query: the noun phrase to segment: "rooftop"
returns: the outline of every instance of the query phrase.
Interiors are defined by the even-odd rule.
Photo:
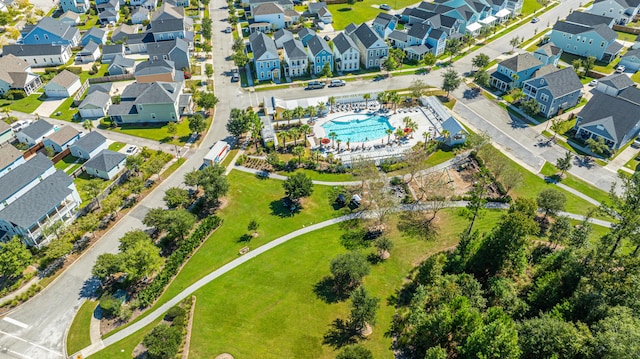
[[[79,131],[76,130],[72,127],[67,124],[47,137],[48,139],[61,146],[65,144],[71,140],[75,137],[79,135]]]

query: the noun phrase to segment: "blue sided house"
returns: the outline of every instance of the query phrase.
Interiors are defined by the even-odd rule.
[[[531,78],[538,69],[542,67],[543,63],[539,60],[529,53],[522,53],[514,56],[499,63],[496,71],[493,72],[490,77],[490,84],[499,90],[505,92],[509,91],[514,88],[519,88],[523,82]]]
[[[22,44],[31,45],[70,45],[74,47],[79,45],[80,39],[80,33],[78,29],[55,19],[50,17],[44,17],[35,26],[24,26],[21,41]]]
[[[523,92],[527,98],[536,100],[540,105],[540,113],[547,118],[554,116],[569,108],[576,106],[581,98],[581,92],[583,85],[572,67],[569,67],[524,81]]]
[[[260,81],[279,80],[280,76],[280,59],[274,40],[261,32],[255,32],[249,36],[249,41],[251,49],[253,53],[253,61],[257,79]]]

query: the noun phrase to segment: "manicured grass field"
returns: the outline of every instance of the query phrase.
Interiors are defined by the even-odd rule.
[[[139,125],[123,125],[123,126],[110,129],[111,130],[138,137],[146,138],[157,141],[179,145],[184,145],[191,135],[188,125],[188,120],[184,118],[181,122],[177,123],[177,132],[172,135],[167,132],[167,124],[143,126]],[[176,138],[172,140],[172,136]]]
[[[113,142],[113,143],[109,145],[108,149],[112,151],[116,152],[123,148],[126,144],[121,142]]]
[[[598,188],[568,173],[565,173],[565,178],[561,180],[561,183],[578,191],[594,199],[599,202],[604,202],[608,200],[608,192]],[[553,176],[560,172],[553,164],[546,162],[541,171],[542,174],[546,176]]]
[[[455,157],[455,153],[452,151],[444,151],[440,149],[439,149],[428,157],[426,161],[427,166],[430,167],[437,165],[452,159]]]
[[[82,201],[82,205],[86,204],[94,198],[90,198],[89,194],[84,191],[83,189],[87,182],[95,178],[90,176],[85,172],[84,172],[74,179],[74,183],[80,195]],[[97,178],[102,184],[101,188],[103,189],[107,187],[111,181],[107,181],[103,179]]]
[[[420,1],[410,0],[395,0],[391,1],[381,0],[366,0],[362,1],[358,1],[352,6],[346,3],[344,4],[336,4],[328,5],[328,8],[333,16],[333,26],[335,30],[342,30],[349,24],[353,22],[354,24],[359,25],[364,22],[374,19],[379,12],[384,12],[377,7],[381,4],[387,3],[395,10],[401,9],[408,6],[417,5]]]
[[[637,35],[635,35],[619,31],[616,31],[617,37],[618,40],[623,41],[631,42],[635,42]]]
[[[84,160],[80,161],[77,164],[76,161],[78,161],[78,158],[70,154],[66,156],[61,160],[62,161],[57,162],[54,166],[56,169],[65,171],[67,173],[72,173],[79,167],[80,167]]]
[[[536,0],[524,0],[523,6],[522,9],[522,14],[526,16],[527,15],[532,14],[533,12],[538,10],[542,8],[542,5]]]
[[[309,177],[314,180],[323,181],[333,182],[352,181],[356,181],[360,180],[352,174],[348,173],[323,173],[311,170],[305,169],[299,169],[292,172],[281,171],[277,173],[282,174],[280,175],[290,176],[296,173],[305,173]]]
[[[91,344],[89,329],[91,319],[94,311],[98,303],[97,301],[90,300],[86,300],[79,309],[75,316],[68,333],[66,347],[67,353],[72,354]]]
[[[69,97],[64,101],[61,104],[53,113],[49,114],[44,114],[50,116],[50,117],[66,121],[73,121],[74,117],[78,112],[77,107],[72,107],[73,103],[73,97]]]
[[[106,348],[91,356],[89,358],[98,359],[129,359],[133,357],[132,353],[135,347],[141,342],[145,335],[149,332],[159,323],[162,318],[157,318],[152,324],[120,341]],[[196,301],[196,306],[198,305]]]
[[[8,106],[12,110],[21,112],[26,113],[32,113],[44,102],[40,99],[41,95],[43,98],[45,95],[41,93],[34,93],[22,99],[14,101],[4,100],[5,99],[0,100],[0,107]]]

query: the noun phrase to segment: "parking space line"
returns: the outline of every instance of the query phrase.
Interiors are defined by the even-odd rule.
[[[35,347],[41,349],[50,353],[54,354],[59,357],[64,357],[64,355],[60,352],[53,350],[38,344],[29,341],[12,334],[0,330],[0,334],[5,335],[23,342]]]
[[[17,320],[13,319],[9,317],[3,317],[2,320],[14,325],[18,326],[24,329],[28,328],[29,327],[28,325]]]

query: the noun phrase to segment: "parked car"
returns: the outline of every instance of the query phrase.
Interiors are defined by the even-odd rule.
[[[541,20],[537,17],[533,17],[535,18],[532,18],[531,23],[536,23],[540,21]]]
[[[589,82],[589,86],[593,87],[597,85],[598,84],[598,80],[595,79]]]
[[[330,41],[331,39],[329,35],[325,35],[324,38],[325,41]]]
[[[336,80],[331,80],[329,87],[339,87],[347,85],[345,84],[347,83],[343,80],[338,79]]]
[[[317,89],[321,89],[325,87],[325,83],[320,82],[316,81],[312,81],[307,84],[307,89],[310,90]]]
[[[382,4],[378,7],[382,10],[386,10],[387,11],[391,10],[391,9],[390,5],[386,4]]]
[[[137,151],[137,146],[129,146],[126,151],[127,154],[132,155],[136,153]]]
[[[617,73],[621,73],[625,72],[626,68],[624,65],[620,65],[616,68],[615,72]]]
[[[226,33],[230,33],[232,32],[232,28],[230,27],[226,27],[224,31]]]
[[[233,73],[232,75],[231,82],[238,82],[239,80],[239,74],[237,73]]]

